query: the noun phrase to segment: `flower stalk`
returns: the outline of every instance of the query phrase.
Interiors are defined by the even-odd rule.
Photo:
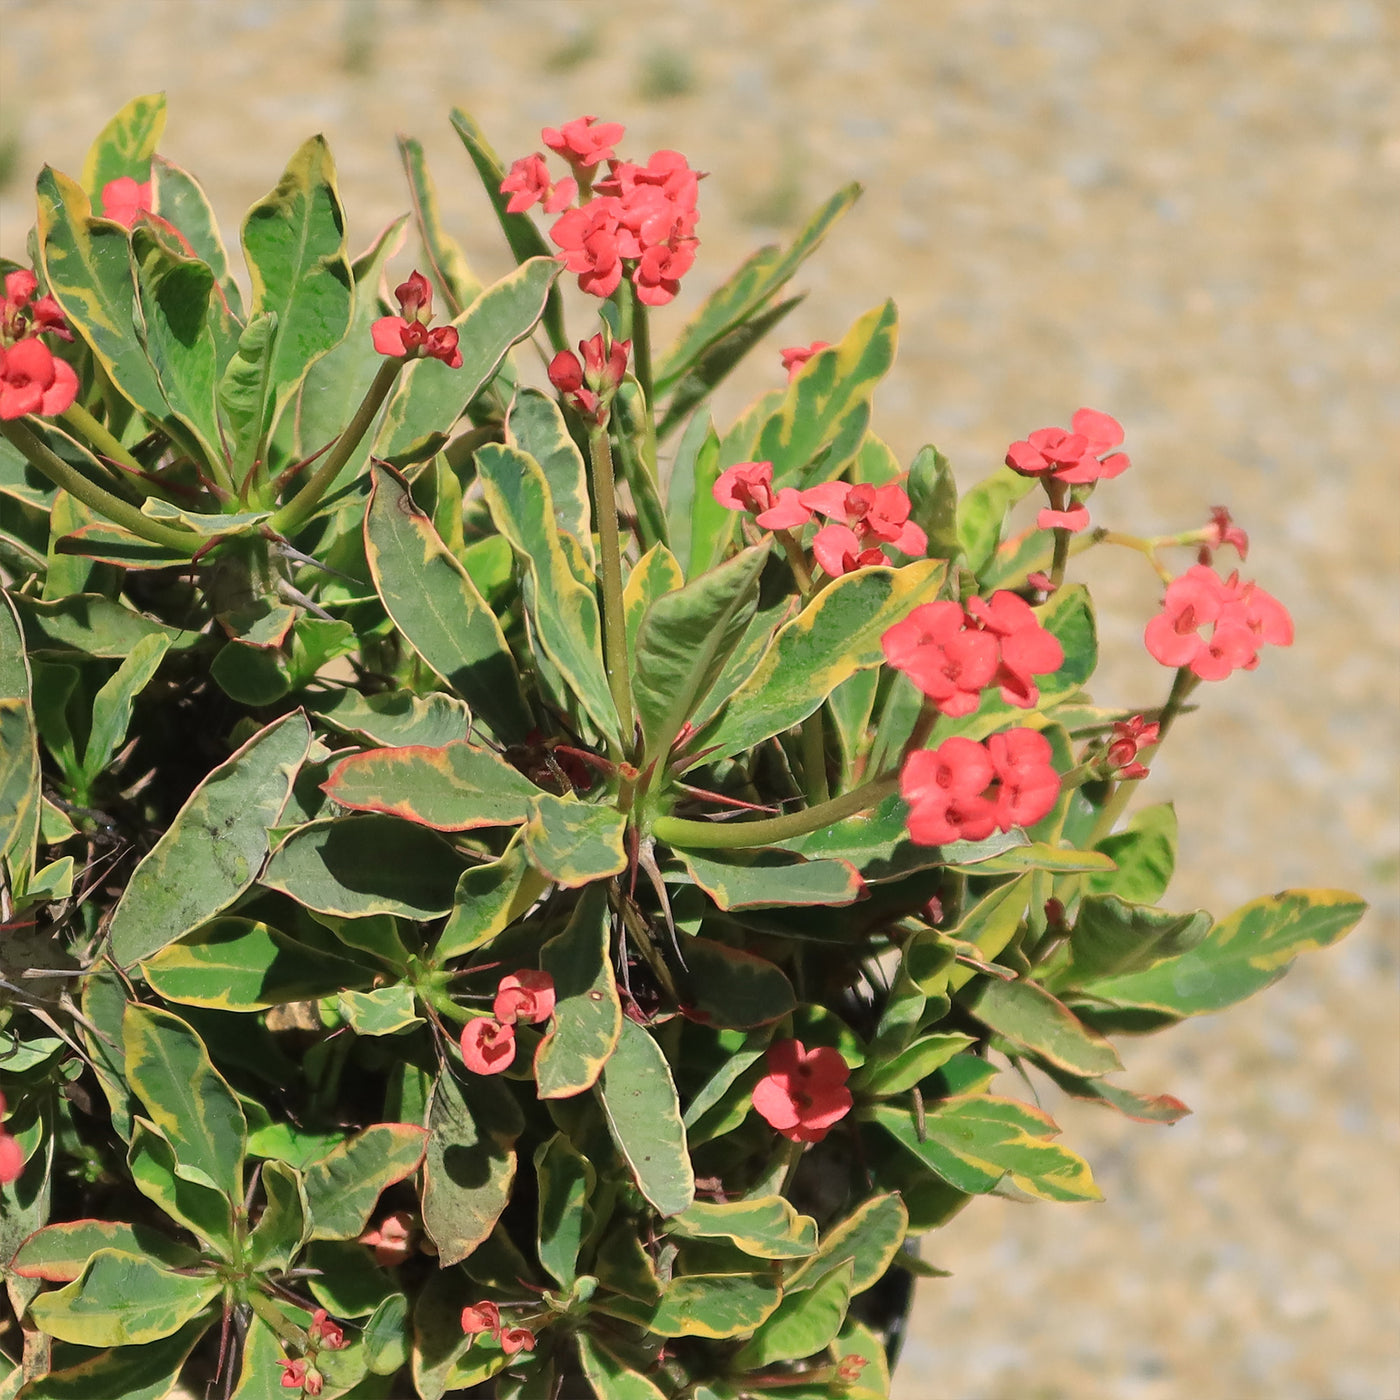
[[[630,745],[633,709],[626,641],[620,538],[617,515],[614,467],[606,425],[592,422],[588,430],[591,471],[601,556],[602,605],[604,634],[604,661],[610,689],[622,728],[624,749]]]

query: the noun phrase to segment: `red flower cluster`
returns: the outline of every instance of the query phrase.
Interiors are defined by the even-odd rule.
[[[125,176],[106,183],[101,193],[103,216],[121,224],[128,229],[132,228],[141,213],[153,211],[152,181],[138,182],[133,178]]]
[[[0,419],[11,420],[30,414],[54,415],[65,411],[76,399],[79,387],[75,372],[67,362],[56,357],[39,336],[48,332],[70,342],[73,338],[57,302],[49,294],[34,300],[38,285],[35,273],[21,268],[5,275],[5,297],[0,306]]]
[[[321,1394],[324,1382],[321,1373],[308,1363],[304,1357],[291,1360],[279,1360],[276,1364],[283,1369],[280,1386],[287,1389],[300,1389],[306,1396],[315,1397]]]
[[[503,1327],[498,1305],[490,1300],[485,1300],[477,1304],[464,1307],[461,1317],[461,1323],[464,1333],[471,1336],[486,1334],[493,1336],[507,1356],[534,1349],[535,1335],[530,1329],[523,1327]]]
[[[581,290],[599,297],[610,297],[628,271],[641,303],[662,306],[676,296],[681,278],[693,263],[698,240],[694,236],[699,173],[690,168],[685,157],[672,150],[655,151],[644,166],[616,158],[614,148],[626,129],[618,123],[598,123],[588,115],[541,133],[544,144],[568,161],[575,175],[553,183],[542,155],[535,153],[514,161],[500,191],[512,195],[506,209],[517,214],[540,202],[547,213],[562,213],[549,232],[568,271],[578,276]],[[593,184],[593,174],[604,160],[609,165],[606,177]],[[584,198],[578,207],[568,207],[581,192]]]
[[[1000,589],[988,599],[970,598],[964,606],[947,600],[921,605],[883,634],[882,645],[888,663],[906,674],[942,713],[956,718],[976,711],[984,688],[997,685],[1005,703],[1031,709],[1040,697],[1034,676],[1056,671],[1065,659],[1059,641],[1041,626],[1030,605],[1014,593]]]
[[[1162,612],[1148,623],[1145,635],[1146,650],[1159,662],[1170,667],[1185,667],[1202,680],[1222,680],[1235,669],[1254,669],[1258,663],[1258,648],[1265,644],[1288,646],[1293,640],[1292,618],[1282,603],[1252,582],[1241,582],[1237,572],[1224,580],[1206,565],[1196,564],[1168,585]]]
[[[789,383],[814,355],[830,346],[828,342],[818,340],[805,347],[789,347],[779,350],[783,368],[787,371]]]
[[[796,1142],[819,1142],[834,1124],[849,1112],[853,1100],[847,1084],[850,1069],[837,1049],[821,1045],[809,1051],[796,1039],[777,1042],[766,1051],[767,1073],[753,1089],[752,1100],[755,1109],[777,1132]]]
[[[890,563],[881,546],[888,544],[908,555],[922,555],[928,546],[924,530],[909,519],[911,504],[905,489],[894,483],[878,486],[832,482],[801,490],[786,486],[773,493],[771,462],[738,463],[721,473],[712,489],[715,500],[724,507],[751,512],[760,526],[772,530],[801,529],[819,514],[835,522],[816,531],[811,548],[818,564],[832,578],[862,567]]]
[[[25,1157],[23,1149],[17,1140],[9,1134],[0,1130],[0,1185],[7,1185],[17,1180],[22,1173],[25,1163]],[[4,1116],[6,1109],[5,1096],[0,1092],[0,1119]]]
[[[1042,734],[1019,726],[993,735],[982,744],[963,737],[949,738],[935,750],[918,750],[909,756],[900,775],[900,792],[910,809],[907,829],[916,844],[935,846],[959,840],[981,841],[995,832],[1032,825],[1051,811],[1060,791],[1060,780],[1051,763],[1051,746]]]
[[[1141,779],[1148,775],[1148,768],[1137,760],[1138,753],[1157,744],[1160,731],[1159,723],[1147,723],[1142,715],[1135,715],[1128,720],[1113,723],[1112,736],[1104,754],[1104,765],[1113,773],[1125,780]]]
[[[552,978],[548,973],[530,969],[522,969],[501,979],[493,1005],[494,1017],[476,1017],[466,1025],[461,1034],[460,1047],[466,1067],[477,1074],[502,1073],[514,1061],[515,1045],[514,1025],[519,1022],[531,1024],[546,1021],[554,1012],[555,990]]]
[[[415,270],[406,281],[395,288],[395,296],[400,305],[401,315],[384,317],[375,321],[371,329],[374,348],[380,354],[395,358],[427,356],[438,359],[452,368],[462,367],[463,359],[458,346],[458,331],[451,325],[428,329],[432,316],[432,289],[426,278]]]
[[[625,376],[631,341],[614,341],[605,348],[602,333],[579,343],[582,361],[570,351],[561,351],[551,361],[547,371],[550,382],[582,417],[601,424],[606,422],[606,409]]]
[[[1031,432],[1027,439],[1011,444],[1005,459],[1007,465],[1022,475],[1046,478],[1073,485],[1116,477],[1130,466],[1127,454],[1120,453],[1104,456],[1123,441],[1124,432],[1120,424],[1109,415],[1082,407],[1073,416],[1070,431],[1053,426]]]

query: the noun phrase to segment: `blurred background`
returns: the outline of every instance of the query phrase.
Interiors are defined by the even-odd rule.
[[[875,427],[905,462],[926,441],[948,453],[966,485],[999,463],[1009,443],[1088,404],[1123,422],[1134,469],[1095,496],[1095,521],[1150,533],[1198,526],[1222,503],[1252,535],[1247,572],[1293,609],[1298,643],[1199,695],[1202,712],[1181,725],[1154,768],[1153,799],[1175,801],[1183,830],[1180,872],[1167,903],[1217,912],[1291,884],[1351,887],[1374,905],[1356,933],[1244,1007],[1126,1047],[1126,1084],[1179,1095],[1196,1113],[1171,1130],[1130,1123],[1048,1092],[1042,1102],[1092,1164],[1108,1202],[1091,1208],[982,1201],[924,1243],[924,1256],[954,1275],[920,1284],[897,1400],[1373,1400],[1400,1395],[1400,1000],[1397,996],[1400,637],[1400,10],[1379,0],[1055,0],[340,0],[0,0],[0,250],[22,258],[40,163],[78,173],[88,142],[126,99],[163,88],[171,109],[162,151],[203,178],[233,244],[241,218],[308,134],[325,132],[337,160],[354,253],[408,204],[392,138],[398,130],[423,140],[448,220],[484,279],[509,270],[503,244],[446,114],[455,103],[475,114],[505,161],[540,148],[539,129],[588,112],[627,124],[626,155],[674,146],[703,170],[699,259],[678,302],[653,318],[661,345],[754,245],[788,237],[836,185],[858,178],[867,195],[793,284],[811,293],[720,403],[722,419],[782,379],[777,347],[839,337],[857,315],[892,294],[902,311],[899,360],[876,399]],[[1125,552],[1079,568],[1097,592],[1105,659],[1095,691],[1106,704],[1159,703],[1168,679],[1140,646],[1161,589],[1142,561]]]

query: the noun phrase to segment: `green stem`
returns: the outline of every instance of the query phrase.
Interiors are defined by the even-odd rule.
[[[384,361],[351,420],[322,464],[296,495],[273,515],[268,523],[270,529],[279,535],[288,535],[300,527],[312,514],[368,430],[407,360],[390,357]]]
[[[829,801],[830,795],[827,779],[825,757],[825,738],[822,707],[821,706],[802,722],[802,750],[804,787],[810,807]]]
[[[648,419],[654,421],[653,396],[652,358],[648,308],[638,297],[634,286],[632,312],[632,356],[635,376],[642,390],[646,403]],[[655,463],[654,459],[651,464],[654,476]],[[654,432],[651,436],[654,451]]]
[[[189,532],[168,527],[144,515],[132,505],[98,486],[61,459],[20,420],[0,423],[0,430],[34,467],[85,505],[136,535],[186,558],[192,558],[202,542]]]
[[[811,573],[806,560],[805,552],[789,530],[785,529],[777,529],[772,533],[784,550],[805,606],[813,591],[813,582]]]
[[[146,469],[120,442],[108,429],[79,403],[75,402],[59,416],[105,456],[121,464],[138,475],[144,475]],[[114,473],[114,477],[124,486],[128,484]]]
[[[630,751],[633,726],[633,709],[627,648],[621,565],[621,548],[617,514],[614,469],[606,425],[590,424],[588,431],[593,484],[600,544],[605,667],[611,692],[622,728],[624,748]]]
[[[874,806],[898,790],[898,773],[891,773],[819,805],[778,817],[749,821],[716,822],[688,820],[667,816],[655,818],[650,832],[656,839],[673,846],[701,849],[734,849],[772,844],[813,832]]]

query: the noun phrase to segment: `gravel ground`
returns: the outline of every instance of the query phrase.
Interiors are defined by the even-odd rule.
[[[1293,608],[1298,644],[1209,692],[1158,762],[1154,795],[1175,800],[1186,837],[1174,903],[1223,911],[1263,891],[1304,884],[1360,889],[1375,907],[1358,932],[1244,1008],[1129,1047],[1127,1083],[1181,1095],[1197,1113],[1170,1131],[1129,1124],[1085,1105],[1045,1103],[1093,1164],[1109,1201],[1091,1209],[980,1202],[924,1246],[954,1277],[921,1285],[898,1400],[1386,1400],[1400,1395],[1400,1005],[1397,1001],[1397,751],[1400,399],[1397,338],[1400,12],[1379,0],[1119,0],[688,1],[498,0],[0,0],[5,46],[0,247],[17,255],[32,214],[27,181],[43,159],[76,173],[88,139],[129,95],[164,87],[172,109],[164,152],[202,175],[231,232],[304,135],[324,130],[337,156],[356,245],[406,206],[391,137],[397,128],[424,140],[453,226],[483,275],[506,270],[487,214],[445,117],[454,102],[474,111],[507,157],[538,148],[538,129],[588,110],[629,124],[629,152],[674,145],[713,175],[702,189],[702,250],[679,309],[656,317],[660,340],[754,243],[782,236],[837,183],[860,178],[868,194],[799,282],[812,292],[773,344],[836,338],[856,315],[891,294],[903,313],[901,357],[878,399],[876,425],[903,460],[932,439],[970,482],[1000,459],[1008,442],[1087,403],[1125,423],[1135,468],[1095,498],[1096,518],[1149,531],[1190,527],[1226,502],[1255,540],[1248,570]],[[1159,593],[1153,577],[1128,555],[1085,567],[1100,599],[1106,701],[1152,703],[1164,682],[1138,640]],[[748,390],[780,382],[776,359],[758,354]]]

